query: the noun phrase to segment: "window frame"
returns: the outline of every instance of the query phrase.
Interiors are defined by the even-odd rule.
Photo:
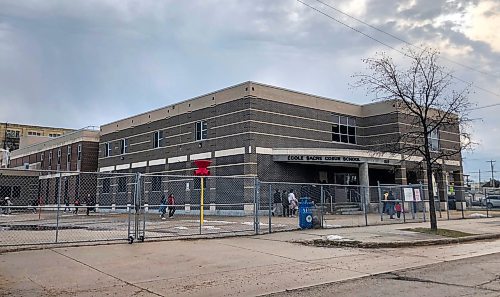
[[[120,139],[120,155],[127,154],[129,150],[129,142],[127,138],[122,138],[124,139]]]
[[[163,138],[164,140],[163,134],[163,130],[156,130],[158,131],[154,131],[153,136],[153,148],[158,148],[163,147]]]
[[[203,120],[201,121],[197,121],[195,124],[195,141],[203,141],[208,139],[208,125],[207,121]]]
[[[81,161],[82,155],[82,145],[80,144],[78,144],[77,149],[77,161]]]
[[[428,138],[429,150],[432,152],[438,152],[440,149],[440,133],[439,129],[436,128],[429,133]],[[436,147],[433,144],[435,141]]]
[[[127,193],[127,186],[128,182],[127,181],[127,177],[125,176],[120,176],[119,178],[118,176],[117,187],[117,193]],[[123,183],[124,180],[124,185]]]
[[[332,142],[339,143],[352,144],[357,145],[357,118],[338,114],[332,114]]]

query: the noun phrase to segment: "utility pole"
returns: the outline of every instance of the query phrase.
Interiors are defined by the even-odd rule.
[[[491,167],[491,184],[490,182],[491,187],[495,187],[494,178],[494,164],[496,161],[494,160],[490,160],[485,162],[489,162]]]

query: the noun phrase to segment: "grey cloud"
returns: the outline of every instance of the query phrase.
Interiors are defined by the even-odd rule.
[[[295,1],[285,0],[269,0],[131,1],[94,0],[84,1],[0,1],[0,99],[2,103],[0,121],[20,122],[76,128],[91,124],[99,125],[244,81],[253,80],[348,101],[368,102],[372,99],[360,90],[351,90],[348,85],[352,73],[365,69],[360,60],[382,50],[394,53],[379,44],[340,25]],[[454,31],[454,23],[446,24],[440,28],[416,25],[406,31],[399,31],[398,23],[409,19],[415,21],[432,20],[442,13],[463,12],[464,1],[417,1],[416,6],[398,14],[394,8],[400,2],[375,1],[367,1],[366,14],[359,17],[370,23],[375,23],[385,30],[417,44],[442,36],[454,45],[471,46],[474,50],[462,62],[499,72],[499,56],[484,43],[471,41],[462,33]],[[311,0],[306,1],[312,5],[394,47],[401,47],[401,43],[351,20]],[[482,94],[474,98],[484,105],[500,98]],[[477,81],[478,75],[457,67],[458,74]],[[497,86],[500,82],[480,77],[485,86]],[[337,7],[350,2],[345,0],[328,2]],[[492,120],[480,127],[499,123]]]

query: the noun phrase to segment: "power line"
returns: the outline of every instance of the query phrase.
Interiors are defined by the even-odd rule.
[[[370,24],[343,11],[331,5],[320,0],[314,0],[342,14],[363,24],[375,30],[391,37],[406,44],[421,50],[425,50],[422,47],[415,45],[410,42],[395,35]],[[478,69],[464,64],[449,58],[441,56],[441,58],[455,64],[476,72],[496,78],[500,78],[500,75],[496,75],[488,72],[483,71]]]
[[[373,40],[374,41],[392,49],[398,52],[403,55],[408,56],[403,52],[399,50],[394,47],[387,44],[363,32],[343,22],[324,12],[300,0],[295,0],[297,1],[321,14],[322,14],[327,17],[342,25],[347,27],[352,30],[363,35],[368,38]]]
[[[345,23],[326,13],[300,0],[295,0],[298,2],[321,14],[342,25],[370,39],[391,49],[403,55],[404,56],[408,57],[408,55],[402,51],[397,49],[394,47],[375,38]],[[455,76],[448,72],[447,74],[451,77],[462,82],[470,85],[475,88],[491,94],[500,98],[500,94],[494,92],[479,86]],[[314,0],[317,1],[319,0]]]
[[[492,104],[479,107],[472,108],[468,109],[469,111],[483,109],[493,107],[500,106],[500,103],[494,103],[496,104]]]

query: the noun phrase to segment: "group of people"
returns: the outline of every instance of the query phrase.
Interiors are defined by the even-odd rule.
[[[389,215],[390,219],[394,219],[394,214],[396,213],[398,220],[401,216],[402,208],[402,206],[399,201],[394,201],[396,200],[391,190],[387,192],[384,192],[383,197],[384,195],[383,206],[383,213]]]
[[[293,188],[288,193],[285,189],[280,193],[280,189],[276,189],[276,190],[273,196],[273,203],[272,214],[274,217],[277,212],[277,214],[282,213],[282,217],[295,217],[298,209],[298,200],[295,195]]]
[[[167,208],[168,208],[169,213],[168,214],[168,218],[173,218],[176,209],[175,208],[175,199],[173,194],[169,195],[167,199],[163,193],[162,197],[159,210],[161,219],[166,219],[165,216]]]

